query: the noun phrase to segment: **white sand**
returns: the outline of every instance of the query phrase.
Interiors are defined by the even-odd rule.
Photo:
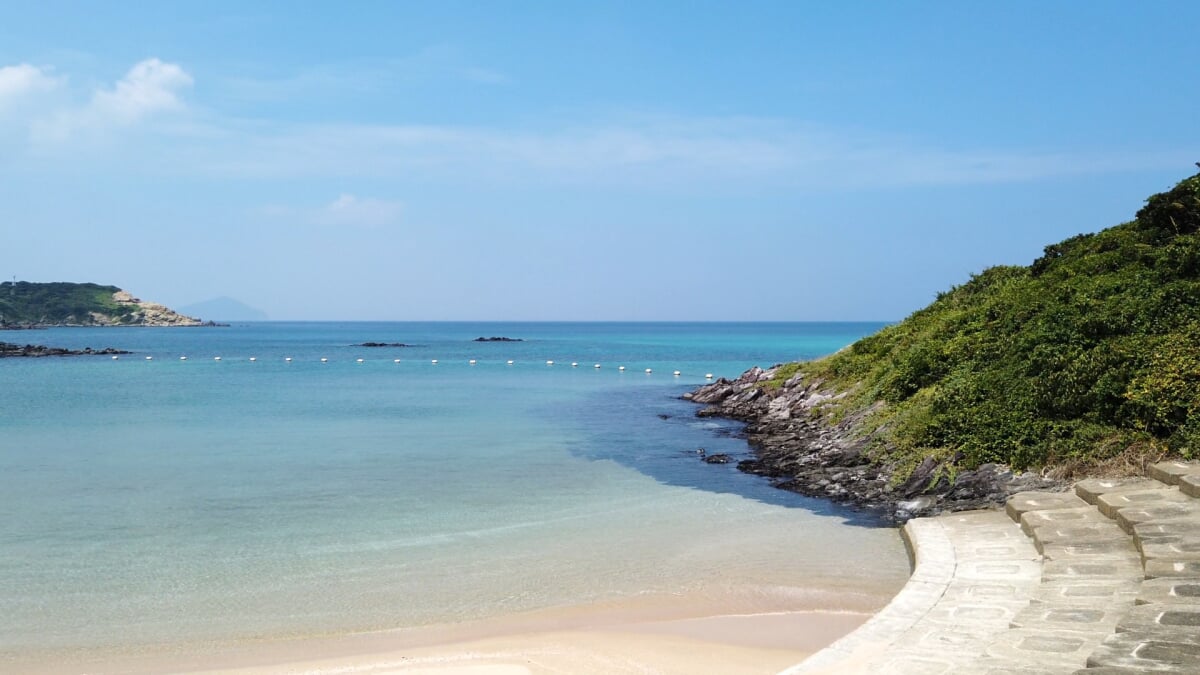
[[[191,673],[241,675],[380,675],[388,673],[441,675],[606,673],[671,674],[719,673],[732,675],[777,673],[857,627],[891,598],[887,590],[875,589],[861,594],[839,593],[829,598],[809,598],[804,606],[840,606],[838,611],[769,607],[775,602],[724,597],[652,597],[594,606],[552,609],[468,623],[350,635],[212,645],[173,646],[130,653],[103,652],[43,655],[6,663],[0,659],[0,670],[28,673],[75,673],[106,674]]]

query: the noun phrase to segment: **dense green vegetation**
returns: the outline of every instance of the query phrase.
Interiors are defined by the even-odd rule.
[[[112,317],[115,323],[133,322],[133,315],[137,308],[114,301],[112,295],[122,289],[112,286],[105,286],[89,283],[51,283],[5,282],[0,284],[0,325],[92,324],[92,312]]]
[[[1017,468],[1045,467],[1088,468],[1141,453],[1171,453],[1200,457],[1200,241],[1200,174],[1184,180],[1168,192],[1152,196],[1133,221],[1092,234],[1079,235],[1045,248],[1045,254],[1027,267],[993,267],[939,296],[930,306],[828,358],[801,365],[805,371],[853,393],[828,411],[837,417],[881,401],[885,403],[868,416],[862,428],[877,439],[876,451],[889,453],[885,459],[912,466],[928,455],[946,461],[950,467],[973,467],[986,462],[1005,462]]]

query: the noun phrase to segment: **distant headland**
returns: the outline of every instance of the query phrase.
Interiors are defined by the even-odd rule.
[[[68,326],[200,326],[217,324],[181,314],[161,304],[144,301],[117,287],[88,283],[73,283],[63,282],[41,283],[15,281],[0,283],[0,329],[25,329]]]

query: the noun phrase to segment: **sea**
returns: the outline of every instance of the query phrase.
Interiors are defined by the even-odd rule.
[[[859,513],[774,488],[767,480],[736,471],[735,462],[750,455],[737,422],[695,417],[697,407],[680,396],[713,377],[735,377],[747,368],[826,355],[883,326],[879,323],[261,323],[205,328],[66,328],[0,333],[0,340],[76,348],[122,348],[129,355],[0,359],[0,657],[326,636],[467,622],[557,607],[581,607],[644,597],[741,597],[767,599],[763,606],[831,608],[857,593],[894,592],[909,570],[898,533]],[[730,454],[730,464],[705,464],[699,451]],[[402,343],[407,346],[361,347],[363,342]],[[475,341],[493,335],[521,341]]]

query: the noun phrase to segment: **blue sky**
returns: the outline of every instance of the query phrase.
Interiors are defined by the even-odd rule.
[[[6,3],[0,28],[0,278],[110,282],[143,297],[178,306],[229,295],[281,319],[398,320],[889,320],[901,318],[987,265],[1029,263],[1047,243],[1130,219],[1145,197],[1192,173],[1200,156],[1200,96],[1194,64],[1200,63],[1200,2],[611,3],[560,2],[312,3]]]

